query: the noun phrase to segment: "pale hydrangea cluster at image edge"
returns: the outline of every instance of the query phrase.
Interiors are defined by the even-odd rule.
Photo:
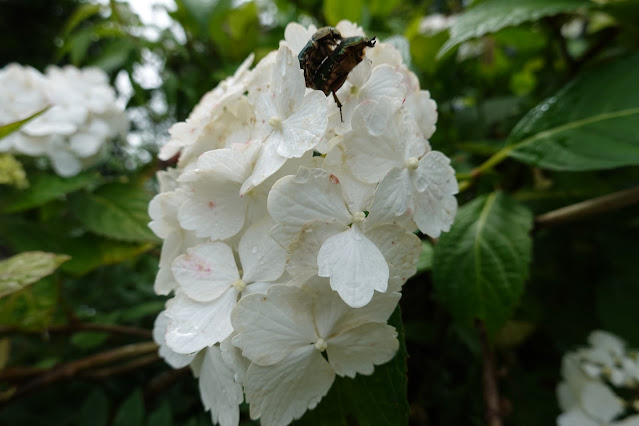
[[[560,407],[563,412],[557,419],[558,426],[639,426],[639,401],[636,397],[639,386],[639,353],[627,349],[624,342],[618,337],[610,333],[598,330],[592,332],[588,339],[590,346],[568,353],[563,357],[561,369],[563,381],[558,385],[557,394]]]
[[[59,67],[49,66],[44,75],[32,67],[10,64],[0,70],[0,126],[20,121],[48,107],[47,111],[27,123],[19,130],[0,140],[0,152],[37,157],[47,157],[56,173],[64,177],[74,176],[97,160],[106,146],[106,142],[115,137],[126,134],[129,124],[123,109],[116,104],[115,90],[109,85],[107,75],[98,68],[79,69],[72,66]]]
[[[436,104],[403,63],[401,54],[389,44],[378,43],[352,71],[337,95],[343,104],[343,122],[333,98],[317,90],[307,89],[297,55],[317,29],[290,23],[278,50],[270,53],[251,69],[252,55],[235,73],[202,98],[188,119],[171,127],[171,140],[161,149],[160,158],[166,160],[180,154],[177,166],[159,174],[160,192],[150,203],[151,229],[164,240],[155,287],[157,294],[174,294],[156,321],[153,333],[161,354],[174,369],[189,365],[199,380],[201,397],[215,424],[234,426],[239,423],[239,404],[246,400],[250,407],[250,416],[265,426],[286,425],[317,405],[329,390],[336,376],[368,375],[395,356],[399,346],[395,329],[386,322],[398,303],[403,283],[415,273],[421,246],[416,230],[435,238],[450,228],[457,210],[457,182],[448,157],[430,147],[428,140],[435,130]],[[337,27],[343,37],[363,35],[361,27],[342,21]]]

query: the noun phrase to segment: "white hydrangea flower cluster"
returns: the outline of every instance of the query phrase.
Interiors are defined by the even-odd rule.
[[[160,192],[150,203],[151,229],[164,240],[155,287],[157,294],[175,293],[155,322],[155,338],[166,361],[175,368],[190,365],[199,380],[202,401],[216,423],[226,426],[239,424],[239,404],[245,399],[250,405],[250,416],[265,425],[286,425],[317,405],[328,391],[336,377],[373,373],[374,367],[392,359],[399,347],[395,329],[386,322],[398,303],[403,283],[414,274],[422,243],[414,233],[417,229],[434,238],[450,228],[457,209],[457,182],[448,157],[431,149],[428,140],[434,131],[437,117],[436,104],[403,63],[399,52],[389,44],[378,43],[352,71],[337,94],[343,105],[341,114],[332,96],[307,88],[297,56],[317,29],[290,23],[278,50],[270,53],[251,70],[252,56],[233,75],[203,97],[188,119],[171,127],[171,139],[162,149],[159,157],[165,160],[179,154],[178,167],[159,174]],[[343,37],[363,36],[361,27],[342,21],[337,27]]]
[[[58,175],[66,177],[73,176],[96,161],[104,147],[107,140],[126,133],[128,129],[128,120],[122,109],[116,105],[116,97],[113,88],[109,86],[107,74],[97,68],[78,69],[72,66],[58,67],[50,66],[44,75],[32,67],[11,64],[0,70],[0,126],[22,120],[47,107],[47,111],[29,122],[18,131],[0,140],[0,151],[31,156],[43,156],[48,157],[54,170]]]
[[[639,353],[626,349],[625,343],[618,337],[610,333],[596,330],[592,332],[588,339],[590,346],[566,354],[562,361],[562,371],[563,381],[558,385],[557,394],[560,406],[563,412],[558,418],[557,425],[563,426],[639,426],[639,400],[636,396],[639,389]]]

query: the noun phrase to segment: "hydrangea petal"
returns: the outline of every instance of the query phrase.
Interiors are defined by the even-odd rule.
[[[380,365],[392,359],[400,346],[395,328],[386,324],[378,323],[366,323],[355,328],[339,334],[327,340],[327,349],[328,359],[336,374],[353,378],[357,373],[368,375],[373,373],[375,365]]]
[[[242,349],[242,354],[253,362],[262,365],[271,365],[280,361],[297,348],[305,347],[313,344],[317,338],[310,312],[310,304],[309,295],[299,288],[282,285],[272,285],[266,295],[254,294],[243,297],[237,304],[232,315],[232,323],[238,333],[233,339],[233,344]]]
[[[305,96],[301,105],[302,106],[283,122],[282,140],[278,144],[277,153],[287,158],[299,157],[317,145],[325,132],[328,122],[327,114],[328,112],[328,105],[325,97],[323,93],[319,91],[312,91]]]
[[[177,257],[173,263],[172,271],[175,278],[183,290],[191,299],[202,302],[210,301],[220,296],[240,278],[231,248],[226,244],[219,242],[213,242],[199,245],[188,249],[186,254]]]
[[[361,233],[357,226],[352,226],[350,230],[336,235],[328,239],[321,248],[318,257],[318,276],[330,277],[331,288],[338,292],[344,301],[351,307],[361,307],[370,302],[375,290],[385,292],[387,288],[389,273],[388,266],[383,256],[377,247]]]
[[[392,168],[382,180],[375,191],[374,199],[369,211],[369,215],[366,222],[367,226],[383,223],[392,223],[400,216],[407,214],[411,215],[414,210],[412,196],[412,185],[408,170],[404,168]]]
[[[240,195],[243,195],[259,185],[279,170],[286,162],[287,158],[277,153],[277,145],[268,139],[263,145],[252,173],[242,185],[240,189]]]
[[[180,224],[184,229],[194,231],[198,237],[208,237],[214,240],[222,240],[232,237],[240,231],[244,224],[246,208],[246,200],[239,196],[239,185],[232,184],[228,181],[217,181],[209,176],[205,176],[192,184],[193,192],[182,205],[178,212],[178,219]]]
[[[270,235],[270,230],[274,226],[274,222],[268,217],[248,228],[240,240],[238,250],[243,272],[243,281],[247,283],[258,281],[273,281],[279,278],[285,270],[286,264],[286,254],[282,247],[277,244]]]
[[[186,355],[178,353],[169,348],[166,342],[165,337],[170,319],[166,315],[164,311],[161,311],[155,319],[153,330],[153,339],[159,346],[159,354],[172,368],[177,369],[184,367],[190,364],[195,357],[195,354],[190,354]]]
[[[297,175],[282,178],[272,188],[268,198],[267,205],[269,212],[276,222],[298,226],[301,228],[304,224],[314,220],[322,220],[331,221],[335,219],[340,222],[346,224],[351,222],[351,215],[346,208],[342,195],[341,186],[334,176],[322,169],[310,169],[301,166]]]
[[[245,386],[246,398],[250,405],[250,415],[253,420],[259,418],[262,426],[272,426],[287,425],[293,420],[302,416],[307,410],[315,407],[328,392],[335,378],[335,373],[313,345],[297,349],[284,360],[276,364],[264,367],[256,364],[251,364],[245,378]]]
[[[253,165],[261,147],[260,141],[249,141],[245,143],[233,143],[230,149],[218,149],[209,151],[201,155],[197,161],[197,168],[213,171],[221,178],[242,184],[251,173]]]
[[[390,271],[390,276],[396,276],[401,278],[402,284],[416,273],[416,267],[422,248],[421,240],[414,234],[406,231],[402,228],[396,225],[389,224],[377,226],[365,232],[366,237],[378,247],[389,265]]]
[[[230,320],[231,312],[237,300],[237,293],[234,288],[230,288],[221,296],[213,301],[204,303],[195,301],[180,292],[171,301],[166,310],[166,314],[170,320],[167,330],[166,341],[170,348],[178,353],[187,354],[195,352],[219,342],[228,337],[234,331]]]
[[[239,423],[239,406],[243,401],[243,393],[242,386],[234,380],[234,371],[227,365],[222,356],[221,350],[219,345],[215,345],[206,349],[200,369],[199,374],[199,384],[200,396],[205,409],[211,413],[212,422],[221,426],[237,426]]]

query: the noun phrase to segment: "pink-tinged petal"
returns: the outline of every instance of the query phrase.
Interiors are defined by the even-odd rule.
[[[175,298],[171,300],[165,312],[170,320],[167,328],[166,341],[169,347],[177,353],[188,354],[195,352],[219,342],[228,337],[233,331],[230,319],[232,309],[235,305],[238,295],[234,288],[231,288],[220,297],[210,302],[203,303],[194,301],[182,293],[178,293]]]
[[[153,332],[153,340],[160,346],[159,350],[159,354],[172,368],[177,369],[187,366],[192,362],[196,355],[197,354],[192,354],[186,355],[177,353],[170,349],[166,343],[165,337],[169,320],[164,311],[163,311],[158,314],[154,323]]]
[[[412,205],[412,183],[407,169],[403,168],[392,168],[379,184],[375,192],[374,199],[369,211],[369,215],[366,221],[366,226],[370,227],[376,224],[394,223],[397,218],[409,212],[411,216],[414,209]]]
[[[327,349],[328,359],[336,374],[353,378],[357,374],[369,375],[373,373],[375,365],[379,365],[390,361],[395,355],[399,347],[395,328],[386,324],[378,323],[366,323],[344,333],[339,334],[327,340]]]
[[[202,302],[210,301],[219,297],[233,285],[239,278],[239,274],[231,248],[226,244],[219,242],[213,242],[196,246],[188,249],[187,253],[176,258],[171,268],[173,275],[182,289],[189,298]]]
[[[242,386],[234,380],[234,372],[224,360],[219,346],[215,345],[207,348],[200,367],[199,378],[199,384],[200,396],[205,409],[211,413],[212,422],[221,426],[237,426],[239,422],[239,406],[243,401],[243,393]]]
[[[318,255],[318,275],[324,277],[330,277],[331,288],[336,291],[349,306],[359,308],[369,303],[373,296],[374,291],[385,292],[387,288],[389,273],[389,268],[382,254],[376,246],[361,233],[357,226],[353,225],[350,230],[331,237],[324,243]]]
[[[299,108],[282,123],[282,138],[278,142],[278,146],[277,153],[287,158],[300,157],[307,151],[315,147],[325,133],[328,122],[327,114],[328,110],[328,106],[326,98],[322,92],[318,91],[312,91],[304,96],[303,101]]]
[[[339,181],[335,176],[321,169],[310,169],[301,166],[296,176],[287,176],[279,180],[272,188],[268,198],[267,205],[270,214],[276,222],[300,227],[309,222],[315,220],[322,220],[329,221],[336,220],[344,224],[349,224],[352,218],[345,206]]]
[[[214,172],[219,178],[228,180],[242,184],[251,173],[254,164],[262,144],[258,141],[249,141],[245,143],[234,143],[230,149],[218,149],[209,151],[201,155],[197,161],[197,168]]]
[[[248,228],[240,240],[238,250],[243,272],[243,282],[250,283],[257,281],[273,281],[279,278],[284,272],[286,265],[286,254],[283,248],[274,241],[270,234],[271,229],[275,224],[269,216]]]
[[[262,426],[273,426],[286,425],[295,419],[300,418],[307,410],[315,407],[328,392],[335,378],[335,373],[313,345],[309,345],[294,352],[287,358],[276,364],[264,367],[252,363],[245,378],[245,389],[247,401],[250,405],[250,415],[253,420],[259,418]]]
[[[246,200],[239,195],[239,185],[226,181],[215,180],[204,174],[200,179],[192,183],[193,191],[179,209],[178,216],[179,223],[184,229],[194,231],[198,237],[207,237],[213,240],[223,240],[233,236],[242,229],[245,220],[246,206]]]
[[[269,365],[274,364],[282,360],[295,350],[314,344],[317,339],[310,310],[311,298],[307,292],[300,288],[283,285],[272,285],[266,295],[254,294],[243,297],[237,304],[232,315],[232,323],[238,333],[233,339],[233,344],[243,350],[242,354],[253,362],[262,365]]]

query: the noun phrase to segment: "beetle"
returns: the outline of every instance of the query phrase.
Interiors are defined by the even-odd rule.
[[[311,85],[307,83],[307,87],[324,91],[325,96],[332,92],[334,100],[340,109],[340,116],[343,120],[341,109],[342,105],[336,95],[336,91],[343,85],[352,69],[362,61],[364,57],[364,49],[367,47],[374,47],[376,42],[376,38],[369,39],[362,36],[344,38],[321,64],[315,73],[312,78]]]
[[[298,55],[300,67],[304,72],[305,82],[307,87],[311,87],[313,77],[322,63],[333,51],[336,45],[343,39],[341,34],[336,28],[327,26],[321,28],[315,32],[311,38]]]

